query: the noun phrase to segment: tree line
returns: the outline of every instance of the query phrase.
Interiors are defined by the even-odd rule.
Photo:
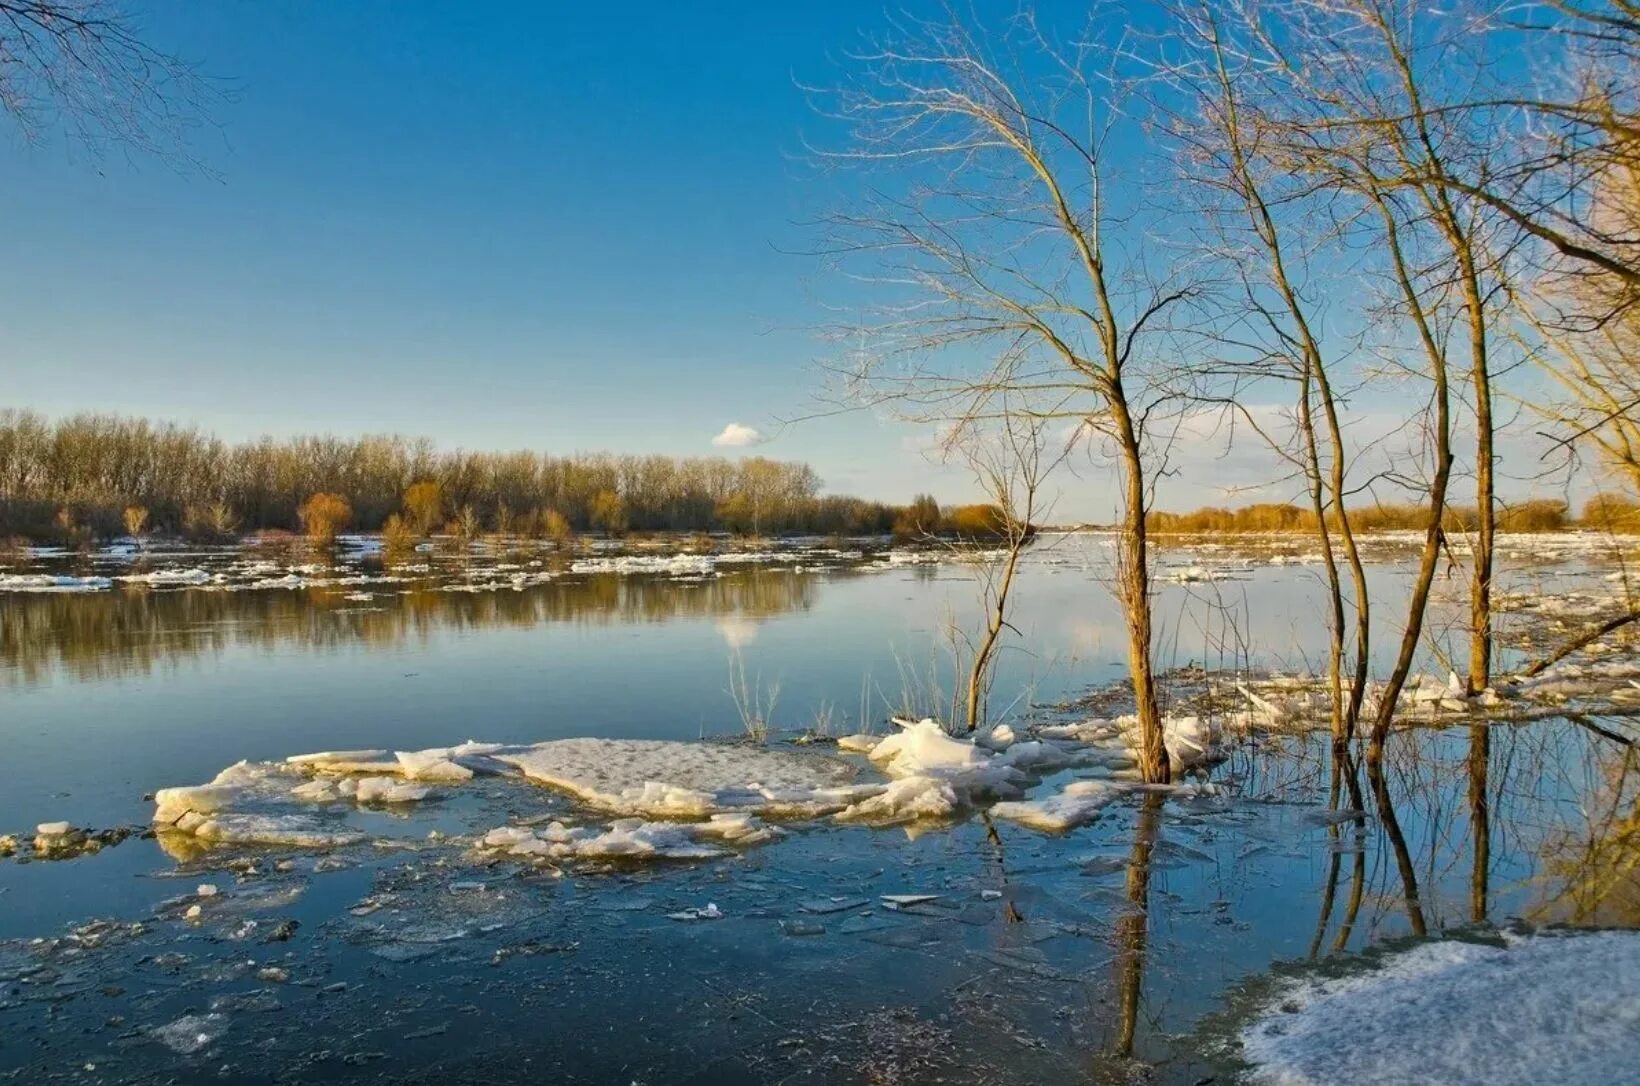
[[[762,458],[683,458],[595,453],[555,456],[532,452],[439,451],[430,440],[396,436],[267,438],[232,444],[194,427],[112,415],[84,414],[53,420],[28,410],[0,410],[0,535],[59,541],[151,530],[214,539],[270,529],[298,531],[323,521],[333,530],[377,531],[392,517],[420,535],[439,531],[559,534],[573,532],[724,531],[749,535],[801,534],[882,535],[908,524],[904,507],[821,492],[821,480],[809,465]]]
[[[1183,513],[1153,510],[1147,514],[1147,529],[1157,534],[1185,534],[1221,532],[1317,533],[1318,525],[1315,511],[1290,503],[1259,503],[1236,508],[1206,507]],[[1580,526],[1602,531],[1632,532],[1640,527],[1639,506],[1616,495],[1598,495],[1585,502],[1580,517],[1573,517],[1569,502],[1556,499],[1530,499],[1499,507],[1494,524],[1498,532],[1551,532]],[[1427,508],[1414,503],[1380,503],[1351,510],[1352,527],[1363,532],[1424,529],[1428,520]],[[1451,535],[1478,531],[1482,520],[1475,506],[1452,504],[1445,509],[1443,531]],[[1338,530],[1336,517],[1331,528]]]

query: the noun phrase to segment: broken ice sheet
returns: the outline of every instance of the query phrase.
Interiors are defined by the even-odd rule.
[[[814,914],[829,914],[859,908],[869,904],[867,899],[859,897],[833,897],[810,899],[799,903],[799,907],[802,911]]]
[[[175,1052],[185,1055],[194,1054],[212,1045],[228,1031],[229,1019],[225,1014],[209,1013],[203,1015],[193,1014],[184,1016],[150,1031],[152,1036]]]

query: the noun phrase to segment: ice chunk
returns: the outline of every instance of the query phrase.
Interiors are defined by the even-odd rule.
[[[105,590],[112,586],[112,582],[108,577],[35,574],[0,574],[0,591],[27,592],[89,592]]]
[[[124,575],[116,578],[123,582],[145,584],[158,587],[200,585],[223,579],[214,575],[203,569],[197,567],[188,569],[164,569],[138,574]]]
[[[263,815],[231,812],[211,815],[189,812],[174,823],[174,829],[210,843],[327,848],[361,843],[366,839],[363,833],[331,827],[296,815]]]
[[[1011,789],[1022,775],[1018,770],[970,741],[957,739],[947,734],[935,720],[926,719],[905,727],[899,732],[886,738],[870,752],[869,759],[882,765],[891,776],[902,778],[919,777],[939,778],[960,792],[968,792]]]
[[[431,794],[431,790],[424,786],[405,782],[394,778],[378,776],[342,782],[342,787],[351,791],[355,800],[361,804],[399,804],[415,802],[425,799]]]
[[[869,752],[882,740],[883,736],[862,733],[840,737],[837,741],[838,750],[860,752]]]
[[[1265,1009],[1240,1032],[1241,1056],[1251,1065],[1253,1081],[1299,1085],[1347,1081],[1362,1086],[1414,1082],[1601,1084],[1632,1080],[1640,1058],[1640,932],[1607,932],[1507,936],[1503,946],[1457,941],[1428,942],[1383,958],[1369,968],[1338,976],[1292,980],[1281,985],[1264,1000]]]
[[[264,768],[242,761],[223,770],[210,782],[204,785],[171,787],[157,790],[154,795],[156,809],[152,821],[161,824],[172,824],[189,812],[204,814],[224,810],[239,802],[254,785],[266,779],[270,773]]]
[[[567,792],[586,802],[618,813],[667,818],[692,818],[733,811],[769,814],[822,814],[841,809],[864,792],[879,790],[881,785],[845,786],[855,769],[846,763],[814,754],[725,744],[583,738],[551,741],[532,746],[498,751],[493,757],[520,770],[530,780]]]
[[[152,1030],[154,1038],[179,1054],[190,1055],[207,1048],[218,1040],[226,1033],[229,1022],[228,1017],[218,1012],[202,1015],[187,1015]]]
[[[395,756],[404,777],[414,780],[446,782],[458,782],[472,779],[473,770],[450,759],[441,751],[396,751]]]
[[[714,557],[706,555],[677,554],[669,556],[634,555],[580,559],[570,565],[571,572],[579,574],[592,573],[652,574],[688,575],[703,576],[715,573],[717,561]]]
[[[1127,787],[1121,783],[1105,780],[1080,780],[1069,783],[1058,793],[1035,800],[997,803],[991,809],[991,815],[1044,831],[1063,832],[1092,820]]]
[[[838,821],[892,824],[923,819],[942,819],[954,817],[961,805],[961,800],[949,781],[929,776],[905,777],[892,782],[880,792],[850,805],[835,815]]]
[[[484,835],[479,846],[518,856],[565,860],[573,859],[690,860],[715,858],[730,854],[721,847],[701,843],[704,838],[745,845],[761,843],[778,835],[778,831],[749,816],[723,816],[701,823],[661,823],[632,818],[613,821],[604,832],[588,827],[568,827],[557,820],[538,830],[515,826],[499,827]]]
[[[668,914],[669,919],[680,921],[689,921],[722,918],[723,914],[715,903],[708,903],[705,907],[691,908]]]

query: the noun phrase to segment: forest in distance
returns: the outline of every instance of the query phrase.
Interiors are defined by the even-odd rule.
[[[493,534],[564,540],[577,533],[717,532],[745,536],[891,536],[903,542],[941,537],[983,540],[1006,537],[1007,514],[995,503],[942,505],[931,495],[917,495],[904,505],[822,493],[822,480],[809,465],[754,456],[741,458],[439,450],[429,438],[309,436],[230,443],[197,428],[133,417],[87,414],[52,420],[30,410],[0,409],[0,539],[71,546],[148,533],[219,542],[264,531],[303,532],[325,540],[344,529],[404,538],[443,534],[464,538]],[[1640,530],[1640,506],[1619,495],[1597,495],[1576,511],[1563,499],[1538,498],[1500,505],[1496,520],[1501,531],[1553,531],[1576,527],[1627,533]],[[1314,533],[1314,513],[1295,504],[1267,502],[1232,508],[1206,507],[1189,512],[1147,511],[1148,526],[1156,533],[1255,532]],[[1351,512],[1362,531],[1421,529],[1428,508],[1414,503],[1381,503]],[[1444,510],[1449,531],[1473,530],[1476,511],[1454,504]]]

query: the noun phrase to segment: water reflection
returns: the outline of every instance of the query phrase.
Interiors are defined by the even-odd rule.
[[[1491,751],[1491,726],[1484,722],[1477,722],[1469,728],[1468,787],[1472,860],[1471,873],[1471,922],[1484,923],[1488,916],[1491,824],[1488,785]]]
[[[1146,793],[1135,822],[1125,881],[1127,908],[1117,920],[1116,928],[1119,1013],[1118,1029],[1112,1047],[1113,1054],[1123,1059],[1132,1058],[1139,1019],[1150,921],[1150,890],[1152,859],[1160,829],[1164,796],[1159,793]]]
[[[354,644],[387,649],[427,639],[438,631],[564,623],[599,626],[714,618],[731,646],[749,643],[763,619],[812,607],[817,579],[776,569],[754,569],[696,582],[613,575],[576,576],[520,590],[448,591],[434,585],[357,585],[250,591],[128,589],[86,594],[10,594],[0,608],[0,665],[10,683],[36,684],[60,672],[82,682],[150,672],[193,657],[220,653],[231,647],[329,649]],[[349,599],[363,588],[370,599]]]

